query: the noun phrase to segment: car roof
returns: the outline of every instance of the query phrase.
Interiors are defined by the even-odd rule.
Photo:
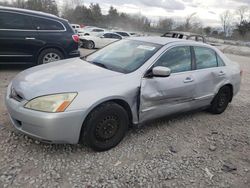
[[[211,47],[211,46],[207,44],[194,41],[186,40],[175,38],[171,38],[156,36],[146,36],[144,37],[137,37],[127,38],[130,40],[134,40],[146,42],[162,45],[166,45],[170,43],[175,43],[179,42],[183,44],[195,45]]]
[[[50,18],[63,20],[65,20],[55,15],[43,12],[31,10],[26,9],[16,8],[10,7],[0,6],[0,10],[7,11],[15,12],[20,13],[32,15],[45,17]]]

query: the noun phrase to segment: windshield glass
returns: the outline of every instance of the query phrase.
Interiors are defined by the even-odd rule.
[[[87,56],[86,61],[111,70],[124,73],[129,73],[134,71],[144,64],[147,60],[151,57],[160,49],[161,45],[150,43],[140,41],[130,40],[121,40],[110,45],[94,53]]]

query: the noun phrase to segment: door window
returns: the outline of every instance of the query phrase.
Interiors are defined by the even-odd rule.
[[[217,55],[218,66],[221,67],[221,66],[225,66],[225,64],[223,60],[221,59],[219,55]]]
[[[111,34],[109,33],[107,33],[102,36],[105,38],[112,38]]]
[[[115,34],[111,34],[111,38],[116,39],[122,39],[121,36]]]
[[[33,30],[34,28],[32,24],[31,17],[26,15],[13,13],[7,12],[0,12],[0,29],[4,29],[25,30]]]
[[[176,73],[181,72],[188,71],[192,70],[192,66],[191,53],[190,47],[186,46],[183,46],[179,47],[175,47],[169,50],[157,60],[155,66],[162,66],[170,68],[172,73]]]
[[[215,51],[214,51],[211,49],[203,47],[194,47],[195,55],[196,59],[196,63],[197,69],[203,69],[208,68],[217,67],[217,60]]]

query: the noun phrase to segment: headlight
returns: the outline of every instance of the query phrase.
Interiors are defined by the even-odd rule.
[[[26,102],[25,108],[26,108],[39,111],[48,112],[64,112],[66,109],[74,99],[76,97],[77,93],[64,93],[60,94],[57,94],[45,96],[40,97],[33,99],[27,103]]]

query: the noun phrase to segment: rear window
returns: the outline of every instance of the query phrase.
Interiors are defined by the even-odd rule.
[[[60,31],[65,29],[61,23],[57,21],[52,20],[43,18],[33,17],[33,21],[35,26],[37,30],[45,30]]]
[[[26,15],[14,13],[6,12],[0,12],[0,29],[7,29],[24,30],[33,30],[34,28],[32,24],[31,17]]]
[[[195,55],[196,59],[196,63],[197,69],[204,69],[208,68],[217,67],[217,60],[216,53],[212,50],[208,48],[202,47],[194,47]]]

